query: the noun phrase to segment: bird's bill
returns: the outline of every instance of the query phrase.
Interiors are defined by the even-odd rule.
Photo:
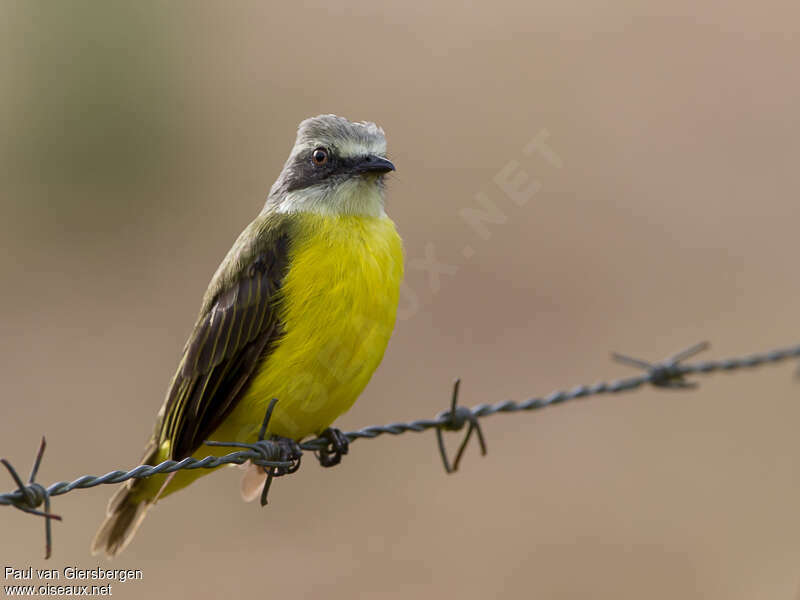
[[[358,174],[374,173],[375,174],[384,174],[395,170],[395,167],[392,162],[385,158],[375,155],[368,155],[358,160],[354,168],[354,172]]]

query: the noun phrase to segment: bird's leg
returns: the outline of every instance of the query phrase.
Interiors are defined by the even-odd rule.
[[[349,441],[340,429],[328,427],[318,436],[325,439],[329,442],[328,447],[319,450],[316,454],[321,466],[326,467],[331,467],[339,464],[343,455],[347,454],[349,449]]]

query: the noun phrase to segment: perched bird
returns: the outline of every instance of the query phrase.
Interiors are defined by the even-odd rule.
[[[353,405],[382,359],[395,322],[403,264],[402,240],[384,209],[384,176],[395,168],[387,158],[384,131],[372,122],[351,122],[335,115],[321,115],[301,122],[292,150],[259,215],[245,228],[216,271],[203,298],[201,309],[157,418],[154,432],[144,451],[143,462],[152,465],[164,460],[225,454],[231,450],[203,446],[204,440],[255,442],[268,402],[278,398],[266,434],[297,441],[312,435],[328,435],[339,455],[326,458],[334,464],[346,449],[346,438],[329,426]],[[110,501],[106,517],[92,544],[92,552],[115,556],[129,543],[151,503],[176,491],[212,470],[198,469],[128,481]]]

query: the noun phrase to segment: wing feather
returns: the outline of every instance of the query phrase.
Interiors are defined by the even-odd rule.
[[[186,345],[183,358],[168,393],[158,437],[160,442],[170,441],[171,458],[178,459],[191,455],[218,426],[233,409],[260,362],[271,350],[282,331],[278,318],[278,294],[288,263],[288,240],[286,234],[275,236],[275,242],[244,260],[237,256],[227,258],[241,263],[239,271],[208,303]]]

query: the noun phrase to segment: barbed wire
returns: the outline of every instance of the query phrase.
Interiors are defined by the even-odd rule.
[[[708,348],[708,343],[702,342],[655,363],[616,353],[611,354],[615,361],[644,370],[642,375],[587,385],[583,385],[518,402],[509,400],[491,404],[480,404],[471,408],[457,405],[461,380],[455,381],[449,410],[443,411],[433,418],[368,427],[344,433],[335,432],[348,443],[361,439],[373,439],[382,435],[397,435],[434,429],[445,472],[456,472],[469,441],[476,432],[482,455],[486,454],[486,442],[478,420],[496,414],[536,410],[568,401],[597,395],[630,392],[646,385],[674,389],[691,389],[697,387],[696,382],[686,380],[686,376],[728,372],[752,368],[800,357],[800,344],[784,348],[732,358],[684,363],[688,359]],[[115,470],[100,476],[85,475],[69,482],[61,481],[45,487],[35,481],[46,445],[43,437],[27,484],[23,483],[16,470],[6,458],[0,459],[16,483],[18,489],[0,495],[0,503],[45,518],[46,547],[45,558],[50,558],[52,545],[51,520],[61,520],[60,516],[51,513],[51,497],[104,484],[118,484],[133,478],[137,479],[184,470],[215,468],[227,464],[242,464],[248,461],[263,468],[267,476],[261,495],[261,505],[265,504],[273,477],[294,473],[299,468],[302,451],[315,452],[322,463],[323,456],[347,453],[329,437],[320,437],[300,443],[280,439],[263,439],[276,401],[272,400],[266,412],[257,441],[253,443],[206,441],[205,445],[242,448],[222,456],[210,456],[200,459],[189,457],[178,461],[166,460],[154,466],[141,465],[129,470]],[[445,447],[442,431],[459,431],[466,426],[467,430],[451,465]],[[37,510],[44,504],[44,511]]]

